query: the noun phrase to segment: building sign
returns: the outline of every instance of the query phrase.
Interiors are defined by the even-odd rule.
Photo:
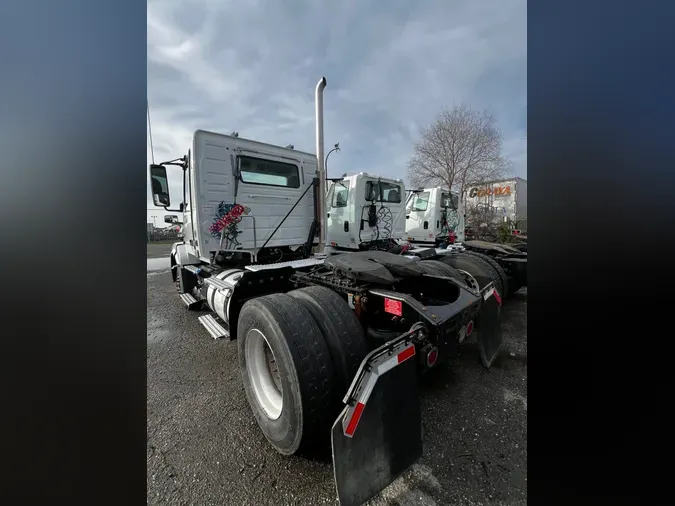
[[[496,186],[498,187],[486,188],[472,188],[469,192],[469,198],[482,197],[491,195],[498,196],[507,196],[511,195],[511,190],[510,186]]]

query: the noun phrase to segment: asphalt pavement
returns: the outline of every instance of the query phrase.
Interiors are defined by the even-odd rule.
[[[197,321],[198,313],[188,311],[177,296],[168,268],[169,245],[150,244],[148,250],[147,298],[147,504],[152,505],[304,505],[337,504],[330,461],[281,456],[274,451],[257,426],[246,400],[239,374],[235,342],[212,339]],[[394,505],[525,505],[527,496],[527,291],[523,289],[505,302],[502,312],[505,347],[493,369],[486,370],[481,366],[474,342],[465,343],[459,356],[440,367],[422,382],[421,390],[425,440],[423,459],[370,502],[373,506]]]

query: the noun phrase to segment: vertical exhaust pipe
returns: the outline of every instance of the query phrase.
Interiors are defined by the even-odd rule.
[[[318,252],[321,253],[325,252],[327,225],[327,215],[325,207],[326,183],[326,175],[324,161],[324,141],[323,118],[323,91],[326,85],[326,78],[323,77],[318,83],[315,90],[316,151],[317,163],[317,173],[319,180],[319,185],[318,198],[315,199],[315,205],[318,215],[318,221],[320,230]]]

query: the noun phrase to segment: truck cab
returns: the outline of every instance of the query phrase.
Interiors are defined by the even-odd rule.
[[[330,180],[326,197],[327,225],[327,244],[335,249],[354,250],[363,249],[365,245],[380,241],[401,240],[405,238],[404,214],[405,208],[405,186],[402,180],[386,178],[362,172],[355,175]]]
[[[224,264],[235,262],[254,263],[297,259],[308,256],[311,246],[318,243],[313,188],[317,170],[316,155],[239,137],[201,130],[197,130],[193,136],[192,150],[178,162],[163,165],[180,165],[184,172],[184,194],[178,211],[183,212],[184,243],[175,246],[182,263],[196,264],[202,262]],[[152,166],[155,173],[152,177],[155,188],[166,184],[166,170],[161,166]],[[168,194],[156,198],[160,205],[167,204]]]
[[[446,240],[450,232],[455,232],[457,242],[464,242],[464,214],[461,208],[458,192],[439,187],[408,191],[407,195],[405,228],[407,240],[411,242],[420,243],[437,244]]]

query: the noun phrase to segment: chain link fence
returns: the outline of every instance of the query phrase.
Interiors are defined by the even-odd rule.
[[[146,234],[146,240],[148,243],[155,242],[175,242],[182,239],[182,227],[178,226],[173,226],[165,228],[155,228],[152,223],[148,223]]]

